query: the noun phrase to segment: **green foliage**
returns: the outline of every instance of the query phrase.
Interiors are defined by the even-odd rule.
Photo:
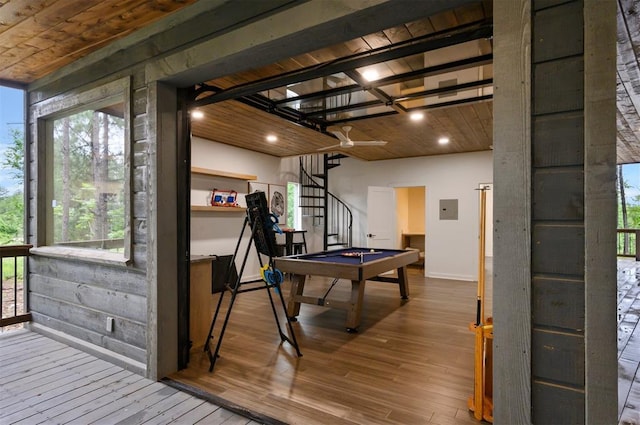
[[[0,245],[17,244],[23,243],[24,225],[24,199],[22,191],[10,194],[8,190],[0,187]],[[23,183],[24,175],[24,137],[23,132],[17,129],[10,129],[10,134],[12,142],[5,151],[5,156],[0,164],[4,170],[10,171],[13,179]]]
[[[24,257],[19,257],[15,258],[2,258],[2,281],[9,279],[13,279],[15,275],[18,282],[23,281],[24,271]]]
[[[23,194],[19,192],[11,195],[7,195],[5,190],[3,195],[0,195],[0,245],[18,244],[23,242],[23,232],[24,210]]]
[[[13,143],[6,149],[4,158],[1,164],[4,169],[10,170],[13,178],[18,181],[22,182],[24,177],[24,135],[22,131],[13,127],[10,131],[10,135]]]
[[[51,198],[55,201],[53,227],[54,241],[58,242],[95,240],[100,239],[121,239],[124,235],[125,224],[124,197],[124,120],[115,116],[88,110],[54,121],[53,130],[54,143],[53,156],[53,193]]]

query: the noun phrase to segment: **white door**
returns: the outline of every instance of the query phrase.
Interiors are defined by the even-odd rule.
[[[396,208],[395,189],[388,187],[372,187],[368,187],[367,210],[367,231],[366,236],[367,244],[367,248],[380,248],[395,249],[396,234]]]

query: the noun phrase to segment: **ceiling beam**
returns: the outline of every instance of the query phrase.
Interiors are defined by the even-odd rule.
[[[479,56],[437,65],[430,67],[391,76],[367,83],[367,87],[379,87],[387,85],[409,81],[418,78],[425,78],[445,73],[458,71],[486,65],[492,64],[493,54],[487,54]],[[274,101],[275,105],[291,103],[303,100],[314,100],[334,96],[351,93],[363,90],[362,86],[358,84],[351,84],[346,86],[338,87],[297,96]]]
[[[235,86],[213,95],[194,101],[190,107],[197,107],[240,97],[283,86],[350,70],[369,65],[455,45],[474,40],[492,37],[493,28],[491,23],[484,21],[471,26],[467,25],[461,31],[459,27],[452,31],[445,31],[415,39],[410,44],[402,43],[353,55],[327,63],[300,69],[296,71]]]
[[[367,85],[368,81],[356,70],[348,71],[344,72],[348,76],[358,84],[363,87],[363,89],[371,94],[378,99],[387,106],[399,113],[406,113],[406,109],[401,105],[393,102],[392,97],[379,88],[377,87],[372,87]]]

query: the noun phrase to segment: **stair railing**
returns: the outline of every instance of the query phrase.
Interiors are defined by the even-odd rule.
[[[329,196],[328,199],[327,213],[328,219],[327,218],[328,227],[326,232],[324,241],[326,250],[330,246],[341,246],[352,247],[352,213],[350,209],[345,203],[330,192],[327,192]]]
[[[337,164],[330,164],[331,158],[326,153],[320,160],[319,155],[308,155],[299,157],[301,190],[300,195],[300,206],[304,215],[313,216],[314,227],[323,223],[323,249],[327,250],[329,246],[336,246],[340,245],[350,247],[352,243],[352,213],[349,207],[341,200],[326,189],[327,181],[328,164],[335,166]]]

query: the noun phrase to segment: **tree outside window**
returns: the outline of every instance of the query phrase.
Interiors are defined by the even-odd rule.
[[[50,121],[52,148],[50,173],[51,181],[50,192],[51,222],[52,228],[48,232],[51,238],[50,244],[73,246],[120,251],[124,250],[125,216],[125,132],[124,103],[121,101],[99,107],[90,108],[61,117]]]

